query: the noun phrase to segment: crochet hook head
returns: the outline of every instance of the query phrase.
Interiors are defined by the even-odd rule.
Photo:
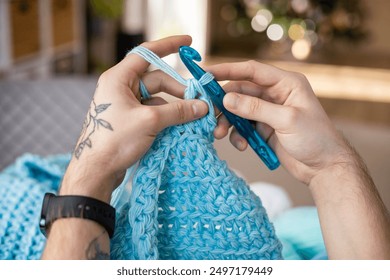
[[[199,53],[194,49],[192,47],[186,46],[181,46],[179,49],[179,53],[184,63],[185,60],[190,62],[190,64],[192,60],[199,61],[201,61],[201,57]]]
[[[201,61],[201,57],[199,53],[194,49],[192,47],[186,46],[181,46],[179,49],[179,55],[181,59],[187,68],[196,79],[200,79],[205,73],[205,71],[197,65],[194,61]]]

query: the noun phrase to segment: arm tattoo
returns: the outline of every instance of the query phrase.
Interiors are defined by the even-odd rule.
[[[106,232],[107,231],[103,231],[101,234],[91,241],[89,245],[86,250],[86,258],[89,260],[106,260],[110,259],[110,257],[109,253],[102,250],[101,245],[99,242],[99,238],[103,236]]]
[[[92,144],[91,137],[95,132],[95,131],[101,127],[113,131],[113,128],[109,122],[99,117],[100,114],[110,107],[111,103],[97,105],[93,99],[92,102],[91,107],[84,122],[83,127],[79,141],[75,149],[74,154],[77,159],[79,159],[85,147],[92,148]]]

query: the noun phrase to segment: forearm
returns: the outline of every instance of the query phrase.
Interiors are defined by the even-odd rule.
[[[64,219],[61,219],[54,222],[51,228],[49,237],[47,241],[46,247],[42,256],[42,259],[63,259],[109,259],[110,254],[109,239],[108,235],[104,228],[92,221],[84,219],[72,218],[68,218]]]
[[[110,254],[110,243],[108,234],[104,227],[97,222],[81,218],[62,218],[53,222],[49,232],[46,246],[41,259],[109,259]],[[109,203],[111,195],[110,193],[105,193],[101,190],[107,189],[107,185],[113,182],[105,176],[101,176],[102,173],[97,170],[92,171],[96,174],[91,174],[85,169],[83,165],[73,159],[64,176],[60,190],[60,195],[79,195],[94,198],[104,202]],[[105,184],[106,188],[101,187]]]
[[[328,253],[330,259],[390,259],[390,222],[389,215],[363,162],[353,149],[349,148],[350,152],[347,160],[319,174],[313,178],[309,186],[318,209],[323,235]]]

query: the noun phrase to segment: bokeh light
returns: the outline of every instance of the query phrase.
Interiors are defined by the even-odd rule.
[[[305,29],[301,26],[303,25],[297,24],[292,24],[289,28],[288,33],[289,37],[293,40],[298,40],[303,38],[305,34]]]
[[[318,36],[316,32],[311,30],[309,30],[305,32],[305,39],[309,40],[312,46],[315,46],[317,44],[318,40]]]
[[[307,30],[313,30],[313,32],[316,28],[316,24],[313,20],[309,19],[305,19],[304,22],[306,29]]]
[[[282,39],[284,35],[284,31],[283,27],[279,24],[274,23],[274,24],[269,25],[269,26],[267,29],[267,35],[270,40],[274,41],[278,41]]]
[[[260,0],[244,0],[245,5],[248,7],[252,8],[256,7],[260,5],[262,1]]]
[[[268,10],[266,9],[262,9],[257,12],[257,14],[252,18],[251,25],[252,29],[256,31],[257,32],[262,32],[266,30],[268,26],[271,22],[273,18],[273,17],[272,13]]]
[[[300,13],[304,13],[309,7],[309,1],[307,0],[291,0],[291,6],[295,12]]]
[[[296,59],[303,60],[307,58],[310,55],[311,51],[311,44],[309,40],[305,39],[300,39],[293,42],[291,49],[293,55]]]
[[[260,9],[257,13],[257,15],[262,16],[267,20],[268,24],[271,23],[272,19],[273,19],[273,15],[271,11],[267,9]]]
[[[269,53],[274,54],[277,48],[279,54],[293,53],[293,56],[297,59],[308,59],[312,52],[317,52],[326,45],[334,41],[343,39],[352,42],[359,42],[366,37],[367,33],[363,25],[364,16],[363,9],[359,2],[364,0],[353,0],[356,5],[349,5],[349,0],[337,1],[325,0],[321,1],[305,0],[279,0],[275,1],[267,0],[242,0],[234,2],[233,0],[226,0],[220,11],[220,17],[227,22],[227,32],[232,37],[238,38],[256,33],[262,33],[254,36],[260,39],[259,48],[268,48]],[[247,21],[243,21],[245,17]]]

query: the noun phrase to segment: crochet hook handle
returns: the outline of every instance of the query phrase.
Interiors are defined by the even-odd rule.
[[[252,148],[271,171],[272,170],[276,169],[280,164],[279,160],[274,152],[262,138],[251,124],[249,120],[240,117],[228,111],[223,104],[223,98],[226,93],[214,78],[210,83],[203,85],[203,87],[217,108],[225,115],[228,120],[247,141]],[[195,79],[199,80],[206,72],[198,65],[193,61],[201,61],[201,55],[194,49],[187,46],[183,46],[179,48],[179,54],[182,61],[194,77]]]

